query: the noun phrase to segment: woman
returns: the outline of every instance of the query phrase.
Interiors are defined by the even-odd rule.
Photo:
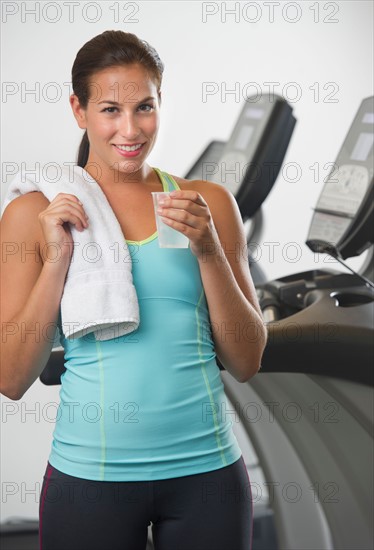
[[[267,334],[248,267],[246,242],[239,210],[231,194],[222,186],[204,181],[189,181],[148,166],[146,160],[156,141],[159,126],[163,64],[153,47],[128,32],[107,31],[87,42],[78,53],[73,66],[71,106],[79,127],[85,130],[78,157],[78,165],[99,183],[119,222],[131,251],[133,280],[138,294],[141,322],[138,329],[125,338],[115,338],[100,342],[85,338],[65,339],[61,332],[67,370],[62,378],[60,409],[40,497],[40,544],[42,550],[72,549],[77,550],[145,550],[148,527],[151,523],[155,550],[250,550],[252,534],[252,507],[250,485],[244,460],[234,435],[216,357],[237,381],[244,382],[258,372]],[[2,307],[3,320],[44,326],[58,320],[61,297],[73,247],[61,246],[72,240],[68,222],[83,232],[91,221],[86,219],[85,207],[75,195],[60,193],[50,204],[41,192],[32,192],[13,200],[4,212],[2,238],[38,246],[39,262],[11,257],[2,270],[3,286],[9,294]],[[2,392],[12,399],[20,399],[43,370],[51,351],[51,342],[23,340],[15,334],[3,347],[6,370],[2,377]],[[176,191],[163,205],[161,214],[164,222],[188,237],[189,249],[164,249],[158,247],[151,191]],[[57,263],[45,262],[41,253],[48,242],[58,243],[65,252]],[[99,418],[90,417],[90,406],[100,403]]]

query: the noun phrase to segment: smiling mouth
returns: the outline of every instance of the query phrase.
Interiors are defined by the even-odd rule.
[[[131,152],[135,151],[141,148],[144,144],[145,143],[137,143],[139,144],[131,145],[132,146],[126,145],[113,145],[117,148],[122,151]]]

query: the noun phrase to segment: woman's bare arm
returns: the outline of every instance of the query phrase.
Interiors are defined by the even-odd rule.
[[[247,244],[240,212],[233,195],[221,185],[200,181],[196,189],[204,198],[209,206],[220,241],[220,245],[210,249],[199,259],[199,266],[209,310],[213,336],[217,355],[224,367],[240,382],[244,382],[256,374],[261,366],[261,360],[267,340],[267,331],[263,319],[256,292],[249,269]]]
[[[189,181],[173,176],[180,188],[172,193],[170,197],[164,201],[162,209],[163,222],[186,235],[190,241],[190,250],[197,258],[210,316],[210,324],[207,328],[213,337],[217,356],[227,371],[239,382],[245,382],[257,373],[261,366],[261,361],[267,340],[267,331],[249,268],[247,243],[241,216],[235,197],[224,186],[203,180]]]
[[[44,241],[38,217],[41,211],[45,210],[50,203],[41,192],[32,192],[15,199],[5,209],[1,222],[1,303],[0,392],[12,400],[19,400],[27,390],[41,374],[49,358],[53,345],[58,313],[66,275],[70,262],[66,257],[55,263],[47,261],[43,264],[40,247]]]

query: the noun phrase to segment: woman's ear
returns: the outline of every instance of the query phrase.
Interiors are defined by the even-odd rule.
[[[86,112],[84,108],[80,105],[78,97],[74,94],[72,94],[69,99],[72,110],[75,118],[78,124],[80,129],[86,129]]]
[[[161,90],[158,91],[158,96],[159,106],[161,106]]]

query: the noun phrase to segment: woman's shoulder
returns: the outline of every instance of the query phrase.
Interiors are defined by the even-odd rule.
[[[183,178],[170,174],[172,178],[176,181],[181,190],[194,190],[203,195],[213,196],[213,195],[217,198],[220,196],[224,196],[230,193],[223,185],[215,183],[210,181],[204,180],[190,180]]]
[[[28,219],[33,219],[44,209],[49,205],[49,201],[42,192],[34,191],[17,196],[11,200],[4,210],[2,218],[8,220],[17,218],[17,221]]]
[[[4,213],[7,209],[11,209],[15,211],[19,211],[22,209],[28,208],[32,205],[36,210],[41,207],[49,204],[49,201],[42,192],[36,191],[31,191],[20,195],[12,199],[4,210]]]
[[[3,214],[1,218],[2,227],[8,231],[14,233],[27,235],[29,240],[38,244],[44,241],[42,230],[38,219],[38,215],[47,208],[50,202],[41,192],[35,191],[23,194],[11,200],[4,210]]]
[[[193,190],[198,192],[207,203],[214,217],[215,217],[221,213],[228,213],[237,209],[236,201],[232,193],[226,188],[220,184],[205,180],[190,180],[178,177],[170,174],[175,180],[181,190]]]

